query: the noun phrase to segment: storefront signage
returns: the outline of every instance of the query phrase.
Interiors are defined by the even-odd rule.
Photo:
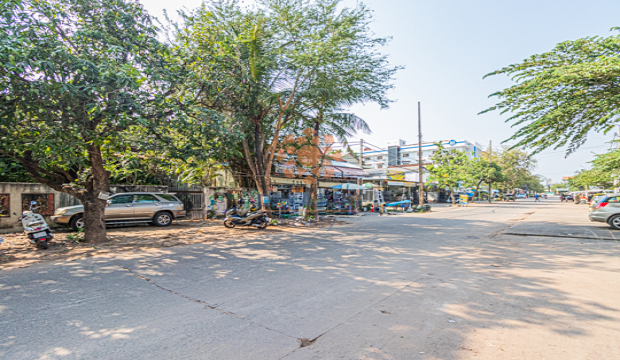
[[[387,184],[389,186],[398,186],[413,187],[417,187],[417,183],[407,182],[400,182],[388,181]]]
[[[405,176],[404,172],[391,170],[387,170],[386,173],[387,179],[392,180],[405,180]]]
[[[305,181],[301,180],[286,178],[273,177],[272,176],[271,181],[273,184],[286,185],[290,184],[293,185],[305,185]]]

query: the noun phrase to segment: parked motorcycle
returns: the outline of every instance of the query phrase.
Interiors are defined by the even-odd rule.
[[[38,203],[35,201],[31,201],[30,206],[30,210],[26,211],[23,211],[22,215],[19,219],[22,223],[25,233],[30,240],[31,244],[35,245],[39,248],[46,249],[48,248],[48,242],[52,240],[54,236],[51,232],[49,227],[42,215],[34,212],[40,208],[34,206]]]
[[[256,227],[260,229],[265,229],[269,224],[271,220],[266,216],[265,210],[253,211],[249,211],[245,213],[240,210],[244,202],[242,198],[241,200],[240,198],[238,206],[234,206],[226,212],[226,216],[224,220],[224,226],[228,228],[233,228],[237,226],[252,226]]]

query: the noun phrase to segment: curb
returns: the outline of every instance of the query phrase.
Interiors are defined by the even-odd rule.
[[[580,236],[558,235],[535,234],[518,233],[506,232],[501,232],[500,235],[522,236],[537,237],[548,237],[563,238],[578,239],[595,240],[616,241],[620,241],[620,239],[605,237],[598,237],[596,238],[592,237]]]

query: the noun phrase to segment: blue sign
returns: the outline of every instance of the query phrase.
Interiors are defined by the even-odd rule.
[[[456,140],[451,140],[447,143],[451,146],[455,146],[457,144]]]

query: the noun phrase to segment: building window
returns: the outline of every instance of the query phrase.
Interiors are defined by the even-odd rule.
[[[10,195],[8,194],[0,194],[0,217],[10,217]]]
[[[50,216],[54,214],[54,194],[22,194],[22,211],[26,211],[30,209],[30,205],[31,201],[35,201],[38,204],[34,206],[38,208],[36,211],[39,214],[46,216]]]
[[[377,156],[376,159],[379,160],[383,160],[383,156]]]
[[[379,164],[380,165],[377,165],[378,170],[379,169],[383,168],[383,165]]]
[[[407,153],[405,153],[401,156],[404,157],[409,157],[409,154]]]
[[[403,165],[409,165],[410,163],[410,161],[403,161]]]

